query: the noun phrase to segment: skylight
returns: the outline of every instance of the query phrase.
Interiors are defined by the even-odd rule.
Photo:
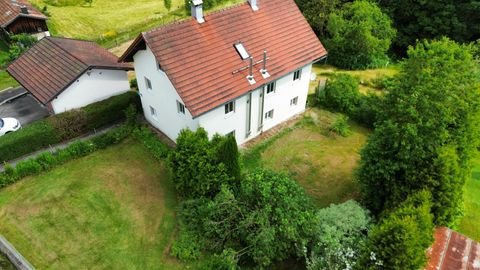
[[[236,43],[234,46],[238,53],[242,59],[243,60],[245,60],[249,58],[250,56],[249,54],[245,48],[242,43]]]

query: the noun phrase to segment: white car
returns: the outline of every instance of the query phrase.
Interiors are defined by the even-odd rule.
[[[2,136],[8,133],[16,131],[20,129],[21,128],[21,124],[20,123],[17,119],[13,118],[0,118],[0,136]]]

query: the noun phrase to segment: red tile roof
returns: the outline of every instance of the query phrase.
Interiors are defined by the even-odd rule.
[[[0,0],[0,26],[4,28],[6,27],[19,17],[23,17],[34,18],[42,20],[46,20],[48,18],[33,7],[28,1],[24,0]],[[25,14],[21,13],[21,6],[26,6],[29,14]]]
[[[326,56],[327,52],[306,21],[293,0],[264,0],[259,3],[259,11],[253,12],[248,2],[205,16],[205,23],[200,24],[192,18],[182,22],[169,25],[141,34],[120,59],[124,61],[132,61],[134,54],[140,49],[144,49],[146,43],[173,84],[187,107],[194,117],[198,116],[229,101],[293,71]],[[263,79],[259,71],[261,64],[254,66],[254,77],[256,84],[250,85],[246,78],[248,74],[248,69],[233,73],[248,66],[248,60],[242,60],[233,45],[238,41],[242,43],[256,62],[263,59],[263,52],[265,48],[268,53],[267,69],[271,77],[267,79]]]
[[[61,38],[45,37],[10,65],[7,70],[19,83],[42,103],[46,104],[58,95],[85,72],[91,68],[120,69],[128,70],[132,69],[131,65],[122,63],[118,63],[118,58],[110,52],[93,42]]]
[[[435,241],[431,248],[428,250],[429,260],[426,270],[480,270],[480,244],[456,232],[444,227],[440,228],[437,228],[435,232]]]

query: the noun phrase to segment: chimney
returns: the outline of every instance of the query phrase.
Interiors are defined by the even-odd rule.
[[[253,75],[253,58],[251,55],[249,58],[249,76],[248,74],[247,79],[251,85],[255,84],[256,82]]]
[[[267,65],[267,52],[268,51],[264,50],[263,57],[263,65],[261,70],[260,68],[260,73],[261,73],[263,78],[265,79],[271,76],[270,75],[269,72],[268,74],[266,63]]]
[[[25,6],[21,6],[20,9],[22,14],[29,14],[28,8]]]
[[[199,23],[204,23],[205,21],[203,15],[203,1],[201,0],[192,0],[191,3],[191,14],[198,22]]]
[[[249,3],[253,11],[257,11],[259,9],[257,4],[257,0],[248,0]]]

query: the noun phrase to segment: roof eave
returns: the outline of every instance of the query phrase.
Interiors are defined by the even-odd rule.
[[[146,42],[143,33],[140,33],[137,37],[132,43],[129,47],[122,55],[118,60],[118,62],[133,62],[133,57],[136,53],[136,52],[140,50],[139,47],[140,46],[145,47],[146,50]],[[143,46],[142,44],[143,41]]]
[[[1,26],[4,28],[5,28],[12,24],[16,20],[21,17],[26,18],[36,19],[45,21],[49,18],[41,16],[34,16],[26,14],[18,14],[17,16],[8,21]]]

